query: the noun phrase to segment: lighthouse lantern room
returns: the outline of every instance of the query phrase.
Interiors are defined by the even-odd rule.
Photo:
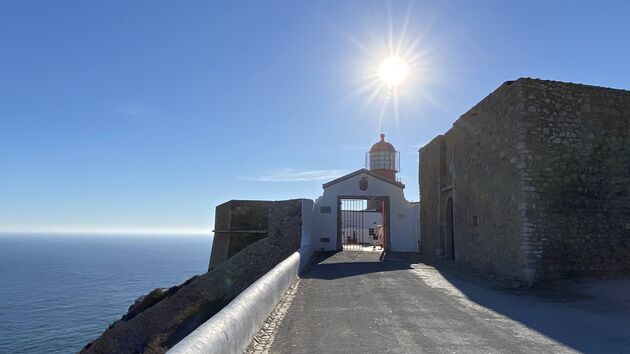
[[[385,141],[385,134],[381,133],[380,136],[380,141],[374,144],[366,155],[366,168],[378,175],[391,180],[396,180],[396,173],[399,172],[399,152],[395,150],[394,146],[390,143]]]

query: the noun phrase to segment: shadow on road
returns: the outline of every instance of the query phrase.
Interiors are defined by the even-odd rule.
[[[627,294],[630,289],[630,280],[621,281],[617,284],[602,285],[602,282],[593,281],[542,289],[497,289],[489,286],[478,279],[472,280],[466,275],[459,274],[449,269],[437,269],[441,275],[470,301],[523,324],[547,337],[583,353],[630,353],[630,298]],[[606,285],[611,291],[606,292],[599,289]]]
[[[411,269],[411,265],[418,262],[418,256],[412,253],[390,252],[384,254],[380,251],[371,252],[359,251],[341,251],[337,252],[327,252],[317,254],[315,260],[310,268],[301,277],[306,279],[313,278],[331,280],[371,273]]]

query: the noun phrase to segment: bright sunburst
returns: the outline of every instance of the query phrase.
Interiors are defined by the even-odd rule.
[[[391,87],[393,86],[397,86],[402,83],[404,79],[408,76],[409,72],[409,67],[404,61],[397,57],[390,57],[383,62],[380,66],[378,72],[380,79],[386,84]]]
[[[441,106],[431,93],[432,86],[436,84],[436,66],[435,48],[428,40],[427,29],[418,28],[417,24],[429,24],[433,21],[411,21],[411,3],[402,17],[393,16],[391,5],[387,6],[386,17],[383,11],[377,11],[377,17],[365,22],[365,33],[355,34],[341,30],[345,38],[361,52],[353,66],[356,70],[350,91],[345,98],[351,100],[358,99],[364,104],[366,112],[374,112],[373,118],[377,119],[381,129],[392,124],[398,124],[400,120],[399,109],[404,109],[405,117],[418,117],[417,111],[424,109],[424,103]]]

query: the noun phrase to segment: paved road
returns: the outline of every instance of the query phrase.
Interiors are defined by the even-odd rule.
[[[521,295],[493,289],[441,273],[434,268],[413,261],[404,255],[392,255],[380,263],[378,253],[345,251],[322,259],[303,276],[285,317],[279,325],[270,349],[271,353],[508,353],[576,352],[626,352],[630,350],[630,336],[627,317],[603,320],[591,313],[584,314],[583,309],[561,306],[548,301],[533,300]]]

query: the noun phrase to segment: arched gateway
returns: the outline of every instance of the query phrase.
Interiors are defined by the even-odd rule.
[[[420,205],[406,200],[404,196],[404,185],[396,177],[399,167],[399,154],[391,144],[385,141],[385,135],[381,133],[380,140],[372,146],[366,157],[368,169],[361,169],[323,184],[324,194],[315,201],[314,220],[315,249],[325,251],[348,249],[361,250],[372,250],[374,242],[385,249],[393,251],[414,252],[419,251],[419,227]],[[380,236],[375,242],[375,235]]]

